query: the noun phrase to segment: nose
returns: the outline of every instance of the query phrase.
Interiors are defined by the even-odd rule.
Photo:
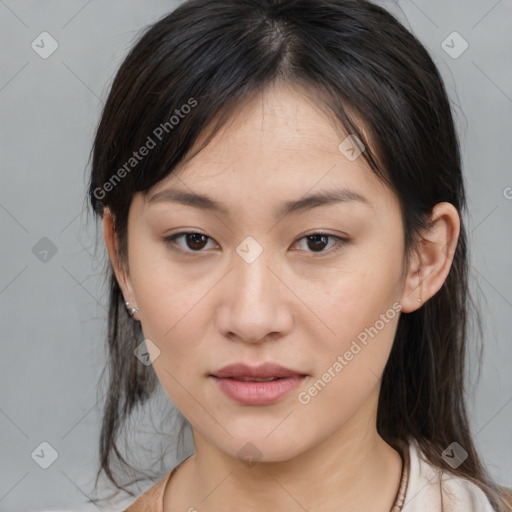
[[[262,255],[255,261],[248,263],[240,258],[235,263],[235,267],[228,275],[221,293],[221,305],[217,311],[218,328],[222,335],[234,341],[236,340],[254,344],[281,337],[290,332],[293,322],[293,317],[291,309],[291,293],[277,276],[278,272],[270,268],[266,259]]]

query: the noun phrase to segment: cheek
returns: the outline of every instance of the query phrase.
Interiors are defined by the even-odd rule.
[[[333,329],[336,335],[326,336],[315,347],[315,373],[301,389],[297,398],[298,403],[304,406],[310,416],[317,419],[316,424],[319,431],[345,423],[365,404],[369,405],[370,410],[374,404],[369,404],[368,399],[370,395],[376,396],[381,377],[392,347],[400,312],[399,302],[390,303],[384,307],[385,301],[377,300],[374,296],[370,299],[348,301],[335,310],[338,315],[331,315]]]
[[[352,261],[340,271],[330,275],[328,280],[320,287],[310,288],[307,295],[309,304],[326,325],[325,334],[319,338],[317,348],[332,354],[348,350],[353,340],[359,339],[363,344],[370,330],[375,335],[375,327],[378,331],[378,339],[386,338],[384,351],[393,340],[395,318],[399,307],[397,303],[400,296],[401,256],[400,247],[385,246],[378,252],[375,247],[367,247],[355,253]]]
[[[331,277],[327,294],[309,294],[316,299],[312,308],[319,312],[330,330],[323,329],[324,335],[316,336],[315,351],[315,376],[303,389],[299,400],[300,404],[311,406],[310,413],[316,416],[329,416],[332,404],[336,404],[337,414],[325,421],[342,422],[353,415],[378,385],[392,346],[401,309],[398,300],[400,296],[401,257],[400,244],[393,245],[381,240],[376,246],[366,246],[336,278]],[[309,333],[313,340],[315,333]]]
[[[185,356],[190,360],[196,353],[195,348],[204,336],[206,327],[207,313],[204,308],[209,304],[205,298],[205,288],[178,278],[172,280],[166,275],[159,276],[157,271],[138,288],[137,295],[142,311],[141,318],[144,333],[146,337],[155,341],[166,358],[172,354],[172,361],[182,363]]]
[[[201,418],[201,407],[196,410],[196,402],[191,397],[200,396],[200,390],[196,387],[205,368],[205,354],[212,350],[205,344],[205,334],[208,328],[208,303],[205,299],[205,287],[195,286],[178,277],[170,278],[167,272],[160,272],[153,268],[153,271],[142,280],[137,292],[144,314],[141,318],[144,336],[152,341],[159,349],[159,355],[153,362],[153,367],[163,388],[175,406],[185,414],[189,420],[196,417]]]
[[[206,283],[202,280],[192,280],[185,277],[182,271],[171,264],[160,244],[136,242],[134,236],[134,248],[130,255],[130,275],[139,310],[144,336],[154,342],[158,347],[161,353],[154,366],[164,363],[173,372],[176,364],[182,363],[186,354],[189,359],[195,353],[194,348],[199,339],[200,317],[205,314],[202,309]]]
[[[176,324],[180,322],[199,300],[204,293],[204,281],[197,279],[191,279],[184,268],[173,263],[164,242],[152,239],[149,235],[143,236],[135,234],[130,252],[130,275],[134,291],[141,314],[141,319],[159,338]]]

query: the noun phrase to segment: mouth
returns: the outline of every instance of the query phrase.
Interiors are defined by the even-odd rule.
[[[243,382],[268,382],[281,379],[284,377],[276,377],[264,378],[246,377],[242,376],[240,377],[225,377],[233,380],[237,380]]]
[[[298,386],[306,378],[306,374],[272,363],[268,363],[255,367],[251,367],[241,363],[237,363],[222,368],[209,376],[213,381],[218,389],[231,399],[245,405],[264,405],[274,403]]]

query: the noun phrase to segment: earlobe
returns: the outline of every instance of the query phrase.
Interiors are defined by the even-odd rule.
[[[414,254],[411,258],[408,272],[405,281],[401,299],[402,311],[408,313],[417,310],[428,300],[440,290],[447,277],[451,267],[460,231],[460,217],[455,207],[451,203],[444,202],[436,204],[432,211],[429,228],[421,233],[421,238],[418,242]]]

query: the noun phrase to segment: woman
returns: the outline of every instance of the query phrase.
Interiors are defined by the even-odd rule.
[[[470,434],[463,396],[466,329],[469,313],[466,234],[463,219],[465,196],[458,144],[447,96],[438,71],[422,45],[385,10],[368,2],[348,0],[191,0],[149,28],[124,61],[114,81],[95,137],[89,195],[93,209],[102,220],[109,261],[109,388],[100,444],[101,468],[120,490],[112,457],[123,463],[116,436],[130,413],[145,402],[156,387],[156,378],[192,429],[195,452],[129,507],[128,511],[306,510],[311,511],[510,511],[506,492],[490,480],[481,464]]]

